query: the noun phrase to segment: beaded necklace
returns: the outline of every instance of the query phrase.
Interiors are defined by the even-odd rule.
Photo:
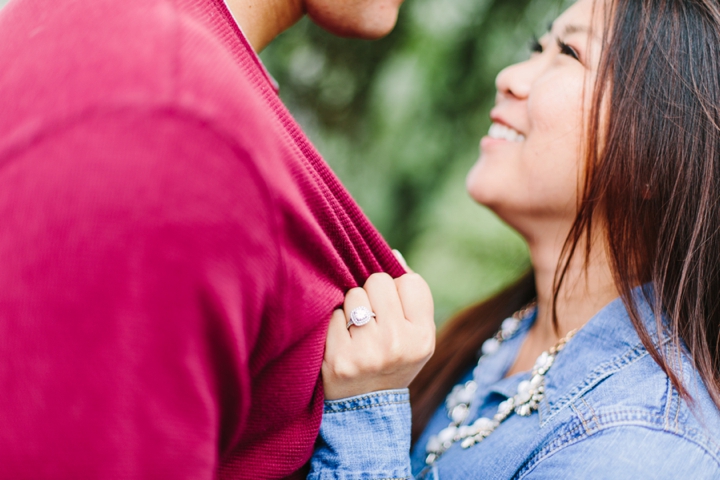
[[[495,353],[503,342],[513,337],[517,331],[522,320],[535,310],[535,304],[533,303],[504,320],[499,331],[492,337],[484,342],[481,349],[482,354],[473,372],[473,379],[463,384],[456,385],[446,399],[445,405],[451,422],[448,426],[430,438],[426,446],[426,464],[431,465],[448,449],[455,443],[461,441],[462,448],[468,448],[480,442],[494,431],[506,419],[515,413],[521,416],[528,416],[537,409],[544,395],[545,376],[551,367],[557,355],[578,330],[572,330],[556,344],[538,357],[532,370],[531,379],[520,382],[516,394],[501,403],[496,414],[492,418],[480,417],[471,425],[461,425],[469,413],[471,403],[478,386],[476,379],[484,359]]]

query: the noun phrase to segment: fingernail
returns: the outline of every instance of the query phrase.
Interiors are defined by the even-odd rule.
[[[409,267],[404,257],[400,251],[396,249],[393,249],[392,251],[397,259],[404,268],[409,269]]]

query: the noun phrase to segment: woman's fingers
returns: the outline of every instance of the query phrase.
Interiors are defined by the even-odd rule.
[[[394,280],[405,317],[412,326],[413,338],[414,345],[409,355],[423,365],[434,353],[436,337],[436,328],[434,320],[434,306],[431,292],[428,285],[420,275],[414,274],[407,274]]]
[[[407,274],[394,281],[387,273],[372,274],[363,287],[351,289],[346,295],[343,310],[334,312],[329,328],[323,370],[326,399],[342,398],[384,389],[407,387],[434,350],[433,304],[427,284],[417,274]],[[354,311],[360,307],[364,307],[377,315],[364,325],[351,325],[348,331],[347,325]]]
[[[374,312],[377,316],[378,323],[382,325],[385,322],[399,321],[404,320],[403,314],[403,310],[394,280],[391,276],[385,273],[375,273],[368,278],[363,288],[366,293]]]
[[[434,306],[431,292],[425,280],[419,275],[413,273],[402,276],[394,280],[398,294],[398,298],[403,310],[404,317],[412,323],[419,323],[423,324],[434,323]]]
[[[333,313],[329,325],[322,368],[322,375],[324,387],[324,394],[326,399],[335,399],[344,397],[348,391],[346,385],[358,377],[360,370],[353,357],[347,355],[351,348],[351,339],[346,328],[345,313],[341,308]]]
[[[343,309],[338,309],[334,311],[329,324],[326,342],[326,351],[338,348],[342,349],[349,344],[350,338],[346,325],[346,318]]]

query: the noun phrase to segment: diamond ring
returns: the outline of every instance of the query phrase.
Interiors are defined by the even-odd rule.
[[[352,325],[358,326],[362,326],[368,323],[372,317],[377,317],[374,313],[364,306],[361,306],[354,309],[350,312],[350,319],[346,326],[349,329]]]

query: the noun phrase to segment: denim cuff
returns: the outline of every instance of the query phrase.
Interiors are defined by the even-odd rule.
[[[353,480],[407,479],[411,477],[409,452],[410,446],[411,414],[408,389],[399,389],[382,391],[331,401],[326,401],[319,435],[311,462],[311,472],[307,479],[314,480],[326,479]]]

